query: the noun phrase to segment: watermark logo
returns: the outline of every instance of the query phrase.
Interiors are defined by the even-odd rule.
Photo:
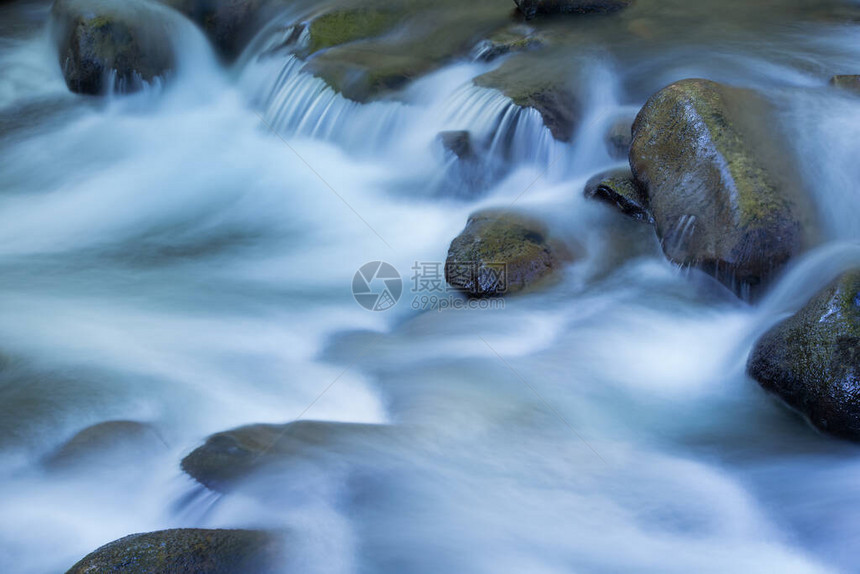
[[[403,289],[403,282],[399,273],[393,266],[388,263],[380,261],[365,263],[354,275],[352,286],[352,290],[355,300],[364,308],[371,311],[384,311],[393,307],[401,297]]]
[[[503,309],[506,303],[501,296],[507,291],[507,271],[505,263],[467,262],[415,262],[411,269],[411,308],[416,311],[447,310]],[[395,306],[401,298],[404,288],[400,273],[390,264],[379,260],[363,265],[353,277],[352,290],[355,299],[364,308],[371,311],[386,311]]]

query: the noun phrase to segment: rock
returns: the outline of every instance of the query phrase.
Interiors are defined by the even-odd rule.
[[[246,573],[273,574],[279,571],[278,565],[284,555],[283,543],[280,536],[262,531],[215,529],[173,529],[127,536],[99,548],[82,559],[69,570],[66,574],[90,574],[112,572],[121,572],[125,574],[240,574]]]
[[[613,122],[605,138],[606,147],[611,158],[616,160],[627,159],[629,156],[630,147],[632,142],[632,118],[624,117],[620,117]]]
[[[845,274],[817,295],[795,315],[777,325],[765,334],[755,345],[747,366],[748,373],[766,389],[774,393],[789,405],[804,415],[815,426],[821,430],[847,439],[860,440],[860,269]]]
[[[142,0],[56,0],[51,11],[51,32],[58,49],[59,62],[69,89],[73,92],[96,95],[112,89],[122,92],[132,92],[157,79],[167,76],[174,67],[175,57],[171,31],[173,27],[169,10]],[[109,85],[112,75],[114,84]]]
[[[528,20],[540,15],[573,14],[604,13],[609,13],[621,10],[632,4],[632,0],[514,0],[518,8]]]
[[[235,59],[266,22],[266,9],[272,6],[271,0],[160,0],[186,16],[201,27],[220,55],[228,61]]]
[[[49,456],[45,459],[45,466],[52,470],[56,470],[80,467],[92,471],[94,466],[114,465],[118,459],[130,462],[139,462],[148,456],[165,449],[166,444],[152,425],[140,422],[119,420],[100,423],[81,430]]]
[[[646,192],[652,215],[666,256],[675,263],[700,267],[744,297],[753,295],[790,260],[814,242],[815,224],[810,217],[814,211],[803,191],[796,187],[801,178],[794,176],[790,154],[778,149],[779,141],[770,122],[770,109],[758,95],[751,91],[721,85],[707,80],[691,79],[674,83],[651,97],[638,115],[633,128],[630,163],[635,179]]]
[[[538,221],[513,211],[493,210],[484,210],[471,215],[464,230],[452,242],[448,252],[445,268],[446,283],[472,297],[498,296],[516,293],[535,286],[559,269],[567,255],[562,245],[549,241],[546,228]]]
[[[495,2],[465,4],[458,0],[413,0],[401,3],[389,3],[370,0],[358,8],[331,8],[316,16],[309,24],[308,49],[299,54],[307,60],[306,71],[323,80],[334,90],[350,100],[366,102],[387,96],[402,89],[414,80],[438,69],[458,58],[467,56],[477,42],[510,25],[508,11]]]
[[[860,75],[836,75],[831,78],[830,85],[840,89],[846,90],[860,94]]]
[[[514,26],[495,33],[490,37],[478,43],[473,50],[474,59],[487,62],[492,61],[499,57],[511,53],[525,51],[541,47],[545,42],[536,35],[532,28],[525,26]]]
[[[622,213],[637,220],[653,224],[653,219],[647,206],[647,198],[642,190],[632,177],[629,169],[621,169],[599,174],[587,181],[583,194],[590,199],[595,199],[616,206]]]
[[[572,138],[575,128],[579,121],[581,110],[576,97],[570,89],[564,76],[551,66],[539,65],[531,58],[517,57],[506,61],[499,68],[474,79],[473,83],[477,86],[498,90],[512,101],[515,105],[536,110],[541,116],[545,125],[558,141],[568,141]]]
[[[389,6],[378,8],[365,7],[354,9],[337,9],[327,12],[312,20],[309,26],[310,48],[311,52],[315,52],[336,46],[379,36],[393,29],[401,19],[403,14]]]
[[[459,130],[455,131],[446,131],[438,133],[438,137],[443,147],[446,152],[452,154],[461,160],[469,160],[475,158],[475,152],[472,144],[470,131],[465,130]]]
[[[184,471],[207,488],[221,492],[227,492],[236,488],[246,479],[258,472],[297,463],[301,459],[316,456],[347,448],[350,442],[380,435],[386,432],[384,425],[375,425],[313,421],[298,421],[282,425],[258,424],[245,426],[212,435],[206,442],[183,459],[181,465]]]

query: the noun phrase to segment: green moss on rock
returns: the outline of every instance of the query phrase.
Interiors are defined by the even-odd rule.
[[[816,296],[795,315],[777,325],[762,337],[755,346],[748,362],[748,373],[766,389],[774,393],[804,416],[820,430],[851,440],[860,440],[860,270],[855,270],[842,276]]]
[[[85,557],[71,568],[66,574],[87,574],[117,572],[128,574],[237,574],[241,573],[272,574],[280,570],[276,567],[284,555],[283,543],[280,536],[262,531],[238,530],[173,529],[127,536],[101,547]]]
[[[311,21],[309,26],[310,44],[310,51],[314,52],[328,48],[380,35],[392,29],[403,16],[392,11],[373,9],[347,9],[328,12]]]
[[[319,455],[347,447],[350,441],[379,436],[387,431],[385,426],[317,421],[297,421],[283,425],[259,424],[245,426],[212,435],[206,442],[183,459],[181,465],[184,471],[207,488],[222,492],[233,490],[245,480],[258,472],[288,466],[303,458]]]
[[[648,208],[647,199],[644,192],[634,180],[629,169],[620,169],[599,174],[590,179],[586,184],[583,194],[590,199],[595,199],[614,206],[626,215],[636,220],[648,223],[653,223],[653,219]]]
[[[454,59],[468,55],[480,40],[509,24],[509,12],[495,2],[480,0],[467,4],[453,0],[402,0],[398,2],[370,2],[353,7],[347,6],[323,12],[312,19],[309,25],[310,44],[304,55],[308,60],[305,70],[325,81],[331,88],[352,100],[363,102],[384,97],[399,90],[412,81],[440,68]]]
[[[579,121],[581,112],[579,104],[569,85],[567,78],[552,65],[527,55],[520,55],[506,61],[497,69],[477,77],[472,81],[476,86],[498,90],[512,101],[515,105],[536,110],[555,139],[562,141],[570,140]]]
[[[816,225],[811,215],[814,211],[804,190],[798,188],[799,177],[793,174],[790,154],[780,149],[779,135],[773,132],[770,108],[755,92],[721,85],[707,80],[692,79],[675,83],[652,96],[640,112],[634,124],[630,163],[635,179],[645,191],[666,256],[678,264],[696,266],[710,272],[742,296],[757,291],[789,261],[814,241]]]
[[[513,294],[536,286],[560,269],[568,254],[563,246],[549,239],[546,228],[537,220],[513,211],[487,210],[472,214],[464,230],[452,242],[447,255],[445,274],[448,284],[471,297],[483,297]]]

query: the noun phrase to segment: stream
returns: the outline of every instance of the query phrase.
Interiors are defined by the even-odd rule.
[[[201,31],[188,21],[177,27],[179,61],[172,81],[132,94],[89,97],[68,92],[47,28],[50,2],[18,0],[0,4],[0,569],[13,574],[62,573],[89,551],[127,534],[179,527],[287,529],[290,533],[288,573],[595,573],[856,572],[860,549],[860,452],[855,445],[820,435],[767,394],[744,371],[754,340],[860,258],[860,98],[826,86],[833,73],[860,73],[860,17],[858,2],[640,0],[643,10],[653,9],[651,40],[638,47],[610,27],[569,61],[580,70],[581,120],[570,143],[554,140],[535,111],[514,109],[502,95],[469,83],[500,64],[462,58],[414,81],[394,97],[363,104],[347,100],[304,71],[296,55],[271,49],[278,26],[298,17],[286,10],[231,65],[221,63]],[[677,79],[702,77],[761,90],[778,105],[779,126],[824,223],[825,242],[793,262],[759,302],[743,302],[703,272],[679,268],[665,259],[652,230],[584,197],[581,189],[594,174],[627,163],[611,156],[602,139],[617,117],[633,117],[651,94]],[[439,268],[470,213],[482,208],[515,206],[541,217],[559,238],[582,246],[585,254],[544,289],[496,302],[428,310],[415,269]],[[338,467],[299,467],[288,477],[233,496],[206,493],[178,466],[181,459],[213,433],[251,423],[283,423],[299,419],[383,424],[412,429],[393,441],[364,445],[360,487]],[[43,461],[84,427],[110,420],[146,421],[156,428],[164,447],[81,473],[52,472]],[[402,276],[403,292],[394,308],[372,313],[357,303],[352,290],[357,269],[372,261],[388,262]],[[436,139],[444,130],[468,130],[492,140],[486,170],[464,185]]]

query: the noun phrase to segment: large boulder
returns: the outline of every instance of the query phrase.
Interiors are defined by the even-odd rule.
[[[284,559],[283,544],[280,536],[262,531],[236,530],[173,529],[127,536],[99,548],[82,559],[68,570],[67,574],[89,574],[115,572],[126,574],[243,574],[247,573],[266,574],[279,572],[278,564]]]
[[[318,458],[332,453],[351,451],[356,442],[384,435],[386,427],[382,425],[375,425],[318,421],[297,421],[283,425],[259,424],[245,426],[212,435],[200,446],[182,460],[182,469],[201,484],[212,490],[226,492],[234,489],[247,479],[260,472],[267,471],[276,471],[310,458]]]
[[[816,296],[795,315],[775,326],[756,343],[748,363],[748,373],[766,389],[776,394],[789,405],[807,417],[810,422],[822,431],[853,440],[860,440],[860,269],[845,274]]]
[[[176,22],[168,9],[144,0],[56,0],[51,11],[51,31],[58,50],[58,59],[69,89],[73,92],[96,95],[112,89],[121,92],[131,92],[168,75],[175,65],[175,53],[172,39]]]
[[[448,252],[445,268],[446,281],[452,287],[471,297],[499,296],[516,293],[539,284],[561,268],[564,262],[570,255],[563,245],[550,239],[546,227],[538,221],[515,211],[503,210],[484,210],[471,215],[464,230],[452,242]]]
[[[531,19],[539,15],[572,14],[609,13],[621,10],[629,6],[633,0],[514,0],[518,8],[527,19]]]
[[[634,176],[646,193],[664,251],[669,259],[681,265],[698,267],[710,273],[742,296],[752,296],[791,259],[812,242],[815,226],[808,198],[796,185],[800,178],[793,174],[791,156],[779,147],[779,136],[774,131],[771,111],[767,103],[753,91],[724,86],[704,79],[689,79],[672,84],[651,97],[639,113],[635,122],[629,160]]]

